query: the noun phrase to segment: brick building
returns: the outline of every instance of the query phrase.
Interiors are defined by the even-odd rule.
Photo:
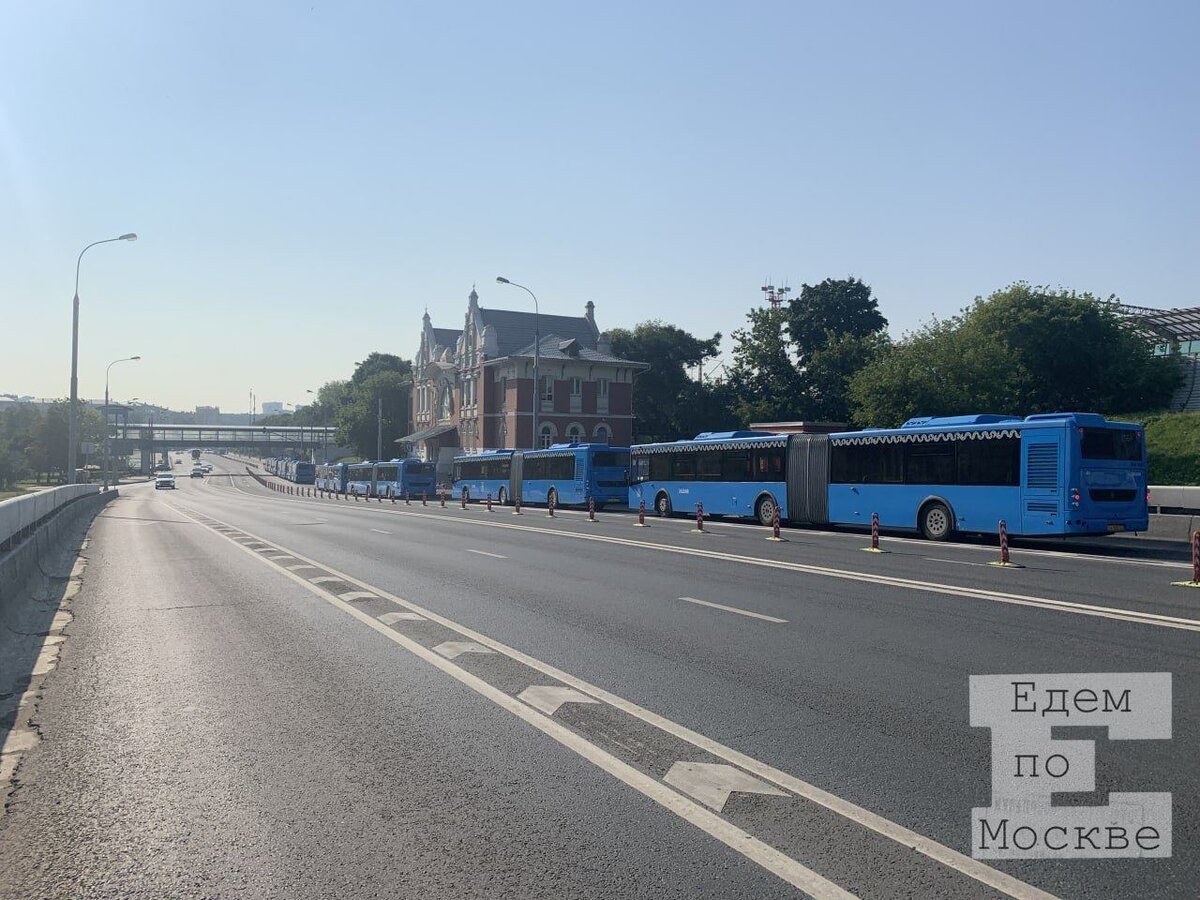
[[[479,307],[477,292],[471,289],[462,330],[434,328],[427,311],[423,319],[420,346],[414,362],[413,413],[415,431],[399,440],[413,444],[417,456],[438,462],[446,470],[453,455],[490,449],[533,447],[574,440],[611,443],[616,446],[628,446],[632,436],[632,388],[635,375],[648,364],[615,357],[608,339],[595,324],[594,303],[587,302],[583,316],[540,315],[528,312]],[[540,381],[537,437],[533,433],[535,335],[540,333]]]

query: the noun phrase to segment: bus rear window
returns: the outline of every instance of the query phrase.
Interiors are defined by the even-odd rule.
[[[1142,457],[1141,431],[1127,429],[1083,428],[1081,432],[1081,454],[1084,459],[1130,461],[1140,461]]]
[[[628,457],[618,453],[609,451],[595,451],[592,456],[592,466],[599,468],[617,468],[624,467],[627,463]]]

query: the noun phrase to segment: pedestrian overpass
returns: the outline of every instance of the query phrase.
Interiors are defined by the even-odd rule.
[[[155,454],[178,450],[198,449],[211,452],[221,449],[262,451],[268,455],[283,455],[290,452],[306,457],[322,456],[334,445],[336,428],[329,426],[291,425],[192,425],[114,422],[109,425],[110,454],[115,457],[141,453],[143,471],[149,472]]]

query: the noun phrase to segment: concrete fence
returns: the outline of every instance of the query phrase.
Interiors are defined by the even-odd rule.
[[[1174,486],[1152,485],[1148,487],[1149,495],[1149,505],[1151,512],[1200,512],[1200,486]]]
[[[0,502],[0,552],[9,549],[28,535],[31,531],[64,506],[82,497],[99,494],[101,488],[94,484],[77,484],[52,488]]]
[[[0,609],[4,608],[27,577],[44,558],[64,548],[64,535],[83,520],[89,522],[102,507],[119,494],[117,490],[102,491],[95,485],[71,485],[0,503],[0,586]]]

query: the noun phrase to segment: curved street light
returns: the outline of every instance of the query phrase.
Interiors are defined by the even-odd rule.
[[[513,282],[502,276],[497,276],[496,282],[522,289],[530,295],[533,300],[535,308],[534,388],[531,448],[537,450],[539,441],[538,428],[538,412],[541,405],[542,393],[540,379],[540,315],[537,298],[533,291],[523,285]]]
[[[105,426],[104,439],[103,462],[104,467],[103,486],[106,491],[109,486],[109,477],[111,465],[110,454],[109,401],[109,374],[113,366],[119,363],[129,361],[137,361],[141,359],[140,354],[131,357],[121,358],[110,362],[106,369],[104,407],[104,420]]]
[[[98,241],[89,244],[80,251],[77,261],[75,292],[73,303],[72,345],[70,389],[68,451],[68,463],[67,484],[74,484],[76,480],[78,425],[78,337],[79,315],[79,282],[82,257],[87,250],[100,244],[121,241],[137,241],[137,233],[128,233],[115,238]]]

